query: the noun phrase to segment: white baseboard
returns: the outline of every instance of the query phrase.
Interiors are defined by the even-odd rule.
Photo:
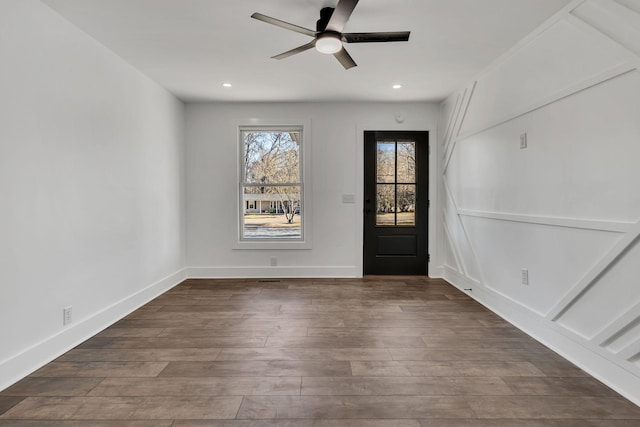
[[[518,328],[594,377],[640,407],[640,378],[607,358],[606,355],[593,351],[575,339],[561,332],[558,326],[547,320],[469,279],[452,269],[445,267],[444,272],[444,279],[480,303]],[[464,289],[473,289],[465,292]]]
[[[26,349],[20,353],[10,358],[0,362],[0,391],[8,387],[76,346],[129,314],[148,302],[180,283],[186,278],[184,268],[107,307],[87,318],[82,319],[56,334]]]
[[[362,268],[353,266],[277,266],[273,267],[265,266],[246,266],[241,267],[185,267],[187,278],[297,278],[355,278],[362,277]]]

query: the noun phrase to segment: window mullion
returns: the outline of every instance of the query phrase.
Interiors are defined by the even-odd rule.
[[[397,216],[398,194],[398,143],[399,142],[395,141],[394,160],[395,163],[394,168],[394,221],[394,225],[396,226],[398,225],[397,220]]]

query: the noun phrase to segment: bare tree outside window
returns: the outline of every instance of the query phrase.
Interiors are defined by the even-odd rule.
[[[242,239],[302,239],[302,214],[301,145],[301,129],[277,129],[241,129],[242,157]]]

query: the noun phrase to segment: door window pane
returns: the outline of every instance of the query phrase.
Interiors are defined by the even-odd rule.
[[[381,226],[391,226],[395,225],[395,209],[396,205],[395,190],[395,184],[377,184],[376,207],[376,225]]]
[[[398,142],[397,147],[397,183],[416,183],[415,158],[415,142]]]
[[[376,226],[415,226],[416,182],[416,146],[415,141],[406,141],[377,141],[376,152]]]
[[[376,161],[377,173],[377,182],[382,183],[391,183],[395,182],[395,157],[396,147],[395,142],[377,142],[377,157]]]
[[[416,193],[416,187],[415,183],[410,185],[397,185],[396,211],[397,213],[396,218],[396,224],[400,226],[415,226],[415,215]]]

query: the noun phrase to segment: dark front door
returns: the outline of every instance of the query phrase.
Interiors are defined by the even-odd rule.
[[[381,275],[427,275],[428,197],[428,131],[365,131],[364,138],[365,149],[364,230],[364,274]]]

